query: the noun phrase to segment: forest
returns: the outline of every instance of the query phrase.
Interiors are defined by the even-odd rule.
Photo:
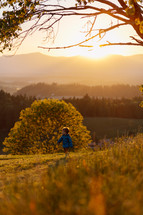
[[[28,97],[20,95],[14,96],[7,93],[2,90],[0,92],[0,144],[8,134],[9,130],[13,127],[14,123],[18,120],[20,112],[23,109],[30,106],[31,104],[35,99],[34,97]]]
[[[142,102],[142,97],[135,97],[131,99],[123,98],[119,99],[105,98],[100,98],[102,99],[91,97],[87,94],[84,97],[80,98],[75,98],[63,99],[67,102],[69,102],[73,104],[81,114],[85,117],[109,117],[122,118],[126,118],[143,119],[143,112],[141,107],[140,106],[141,100]]]
[[[1,90],[0,93],[0,129],[9,129],[13,126],[14,122],[18,119],[20,111],[25,108],[30,106],[31,104],[35,99],[34,97],[28,97],[20,95],[18,96],[14,96]]]
[[[38,83],[36,84],[32,84],[21,89],[17,91],[15,95],[20,95],[35,96],[38,98],[52,97],[61,96],[59,97],[67,96],[71,97],[76,96],[84,96],[85,94],[89,94],[87,95],[101,98],[103,97],[106,98],[123,98],[121,97],[128,98],[132,98],[137,96],[141,96],[141,94],[139,90],[139,86],[133,86],[121,84],[121,85],[104,86],[98,85],[100,86],[91,86],[76,84],[59,84],[55,83],[51,84],[42,83]]]

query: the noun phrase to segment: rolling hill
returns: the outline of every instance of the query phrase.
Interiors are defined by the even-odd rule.
[[[29,83],[40,82],[45,82],[50,83],[54,82],[61,83],[77,83],[91,85],[100,85],[123,84],[129,84],[133,85],[142,84],[143,80],[143,70],[142,72],[143,64],[143,55],[126,56],[121,56],[117,55],[113,56],[109,56],[104,59],[100,59],[96,60],[94,59],[90,59],[78,56],[72,57],[54,57],[37,53],[31,53],[33,54],[16,55],[12,57],[6,57],[4,56],[0,57],[0,81],[5,80],[9,83],[16,81]]]

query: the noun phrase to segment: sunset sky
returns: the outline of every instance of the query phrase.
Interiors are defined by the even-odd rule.
[[[65,17],[60,23],[59,27],[55,26],[55,30],[56,38],[53,44],[53,40],[48,41],[44,41],[46,34],[43,32],[38,32],[33,35],[28,37],[22,45],[18,51],[17,54],[29,53],[34,52],[40,52],[48,55],[59,56],[71,56],[80,55],[88,57],[97,58],[101,58],[113,54],[126,55],[143,54],[143,48],[141,47],[118,46],[106,47],[100,48],[99,45],[107,41],[114,42],[128,41],[130,35],[136,35],[136,34],[129,25],[129,27],[122,27],[115,30],[109,33],[107,33],[105,37],[99,43],[99,37],[87,44],[94,46],[91,49],[87,48],[82,48],[78,47],[64,50],[56,50],[52,51],[44,50],[37,47],[40,46],[49,47],[54,46],[64,46],[73,44],[80,41],[85,38],[85,33],[81,33],[87,29],[86,22],[88,21],[85,19],[81,19],[78,17]],[[111,26],[111,20],[107,15],[102,15],[96,22],[96,28],[102,27],[102,28]],[[75,5],[75,0],[70,0],[70,5],[68,1],[62,0],[59,2],[65,6]],[[58,1],[55,0],[54,3]],[[116,0],[112,1],[115,2]]]

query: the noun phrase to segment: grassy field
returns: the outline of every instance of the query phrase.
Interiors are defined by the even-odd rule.
[[[121,139],[111,148],[100,151],[90,151],[72,152],[69,159],[65,159],[63,153],[59,154],[22,156],[0,155],[0,215],[82,215],[143,215],[143,206],[142,202],[143,196],[143,135],[139,135],[133,139],[125,140]]]
[[[124,135],[127,135],[129,131],[135,132],[135,133],[139,131],[142,132],[143,132],[143,119],[131,119],[113,118],[96,118],[92,117],[94,118],[86,118],[84,119],[84,123],[91,132],[93,134],[94,131],[98,137],[101,138],[107,137],[108,138],[112,138]]]

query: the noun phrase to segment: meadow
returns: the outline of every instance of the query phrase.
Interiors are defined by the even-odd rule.
[[[78,214],[87,215],[143,215],[143,206],[142,202],[143,196],[143,134],[139,134],[134,138],[120,138],[112,147],[108,147],[102,150],[93,151],[89,149],[85,151],[73,152],[70,153],[70,158],[64,159],[64,153],[44,155],[0,155],[0,214],[5,215],[80,215]]]
[[[85,118],[84,119],[84,123],[91,132],[92,135],[95,131],[95,133],[98,138],[105,138],[103,137],[112,138],[119,137],[124,135],[128,135],[129,132],[133,132],[135,133],[139,132],[143,132],[143,120],[141,119],[134,119],[116,118],[111,118],[105,117],[107,118],[97,117],[87,117]]]

